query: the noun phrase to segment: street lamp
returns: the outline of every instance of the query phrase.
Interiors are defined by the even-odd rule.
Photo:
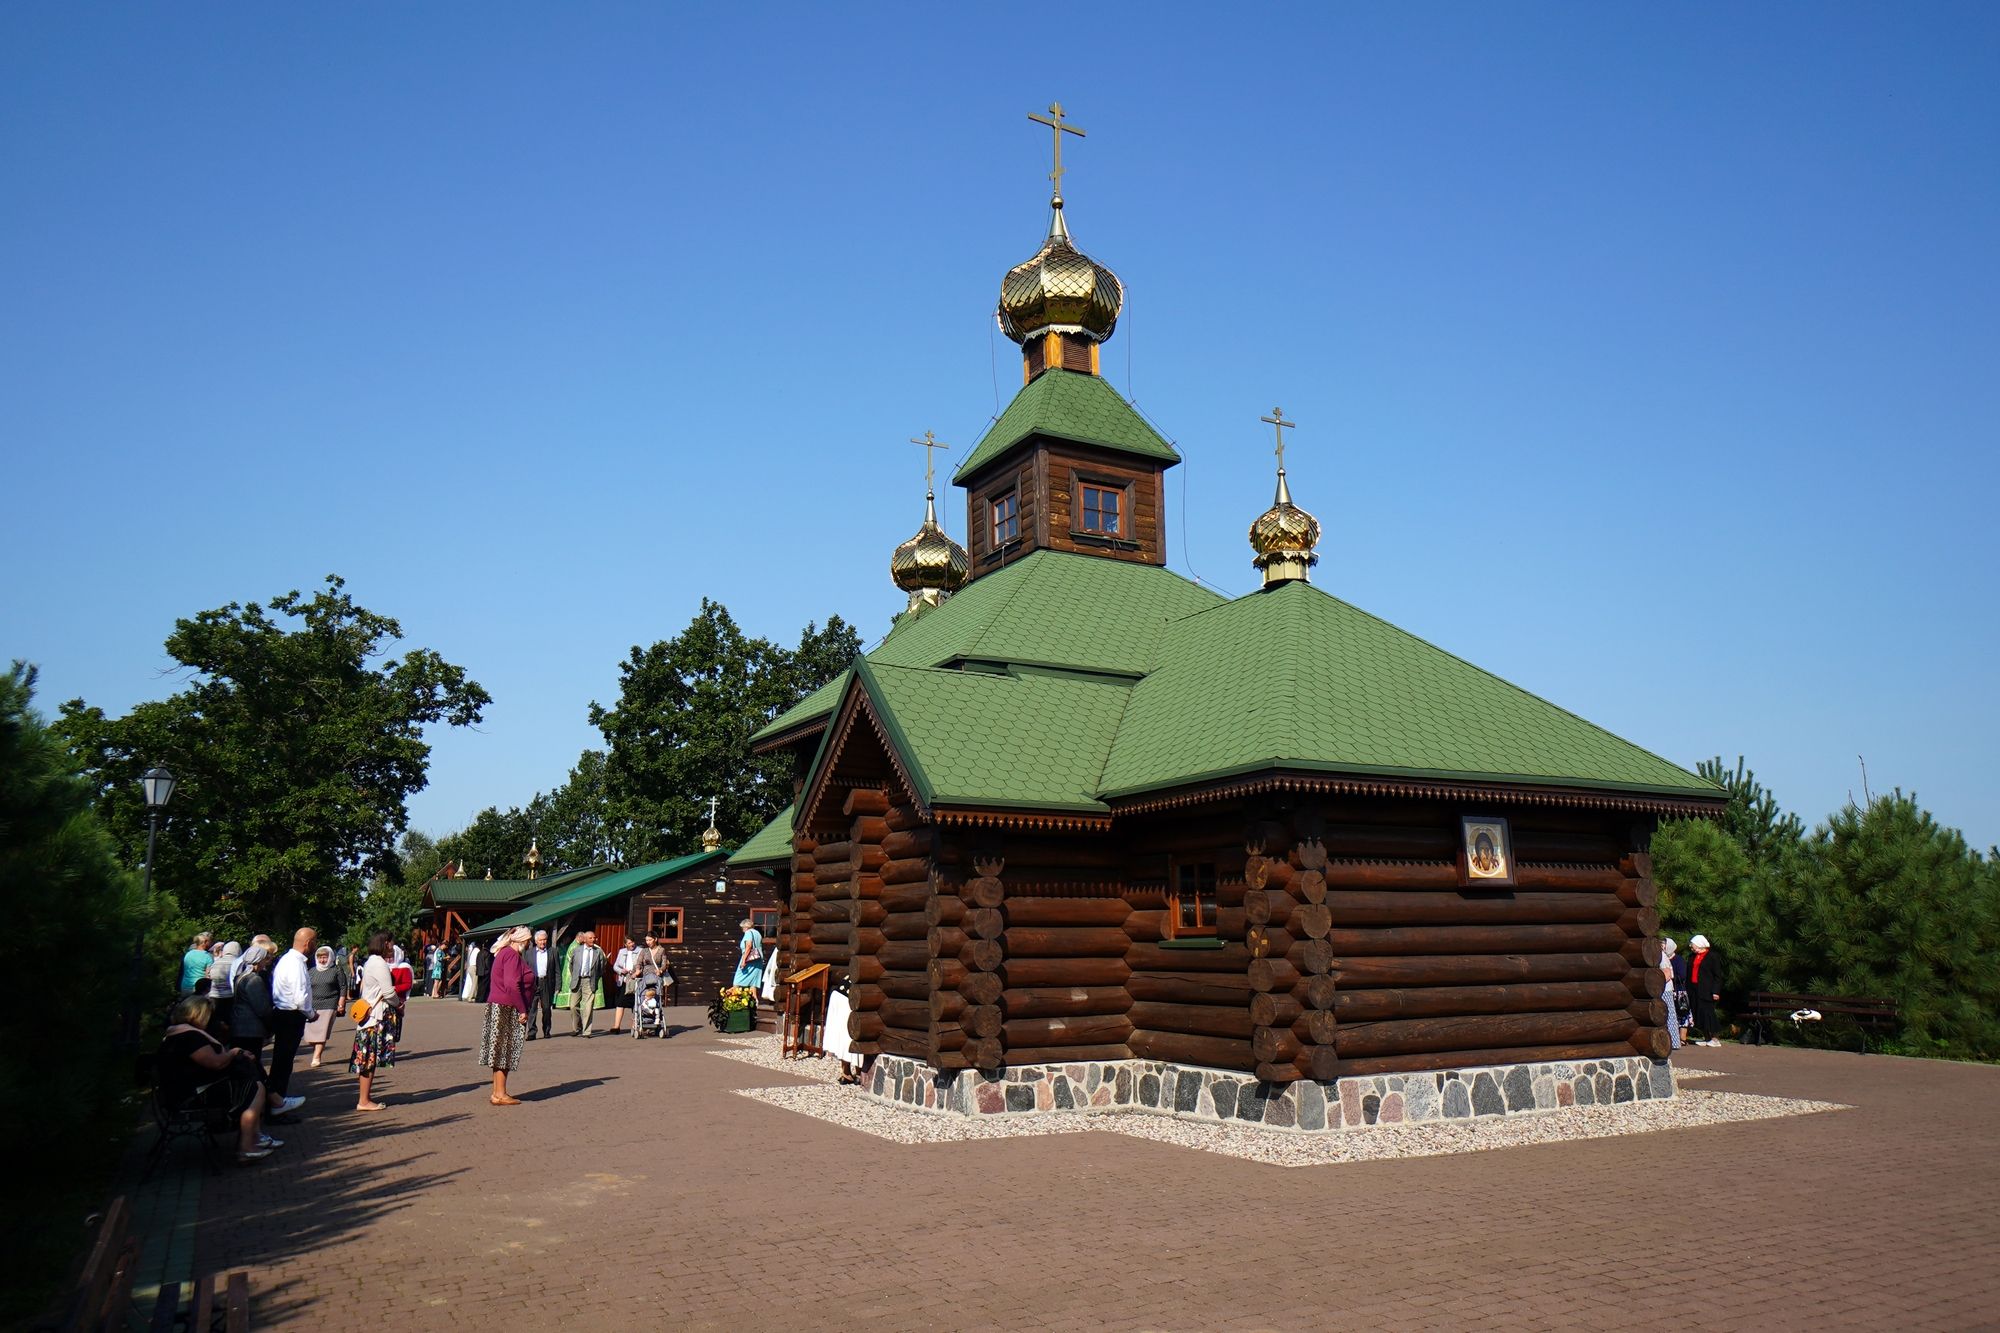
[[[170,799],[176,784],[176,777],[162,766],[153,766],[140,777],[150,824],[143,876],[145,907],[131,962],[130,979],[132,993],[128,1006],[125,1029],[125,1044],[128,1049],[137,1047],[140,1026],[139,991],[143,976],[143,952],[146,930],[152,907],[151,883],[159,817]]]

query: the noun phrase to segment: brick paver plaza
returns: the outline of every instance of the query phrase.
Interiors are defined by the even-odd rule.
[[[302,1074],[308,1113],[272,1163],[206,1181],[196,1257],[202,1271],[250,1267],[258,1328],[923,1329],[1967,1329],[2000,1326],[2000,1069],[1781,1049],[1691,1050],[1684,1063],[1731,1074],[1699,1087],[1844,1102],[1854,1110],[1452,1156],[1287,1169],[1106,1133],[905,1146],[743,1098],[734,1091],[789,1080],[713,1054],[718,1037],[697,1025],[667,1041],[559,1038],[530,1045],[514,1088],[527,1105],[495,1109],[474,1058],[480,1011],[469,1004],[415,1001],[397,1067],[377,1083],[391,1111],[357,1116],[344,1064]]]

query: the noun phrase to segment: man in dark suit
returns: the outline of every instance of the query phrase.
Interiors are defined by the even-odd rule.
[[[547,930],[536,930],[531,947],[525,951],[524,960],[528,965],[534,980],[534,1007],[528,1015],[526,1040],[538,1039],[537,1025],[539,1021],[539,1036],[550,1037],[553,1023],[553,999],[561,979],[561,959],[550,944]]]

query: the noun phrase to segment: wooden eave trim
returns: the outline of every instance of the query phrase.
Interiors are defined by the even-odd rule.
[[[1112,816],[969,809],[950,809],[936,808],[927,813],[927,819],[941,826],[1034,832],[1111,832]]]
[[[810,736],[826,729],[830,719],[837,713],[837,709],[796,725],[766,740],[751,745],[751,753],[760,755],[785,746],[796,744]]]
[[[1580,788],[1522,787],[1476,783],[1448,783],[1418,780],[1282,774],[1238,779],[1172,793],[1111,802],[1116,817],[1155,813],[1274,792],[1377,797],[1609,810],[1679,817],[1707,816],[1721,813],[1727,798],[1681,798]]]

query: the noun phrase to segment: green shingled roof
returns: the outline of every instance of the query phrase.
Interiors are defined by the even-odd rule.
[[[1048,370],[1023,387],[954,474],[953,483],[961,483],[1030,435],[1040,435],[1094,445],[1164,461],[1169,466],[1180,461],[1177,452],[1100,376],[1080,372]]]
[[[1717,794],[1707,782],[1483,670],[1305,583],[1289,583],[1176,622],[1161,644],[1159,668],[1137,686],[1103,774],[1102,794],[1108,798],[1260,769],[1279,768],[1575,785],[1675,794]]]
[[[610,873],[616,868],[608,865],[587,868],[532,880],[521,879],[489,880],[479,878],[449,879],[438,878],[430,882],[430,890],[434,901],[442,908],[467,904],[490,905],[532,900],[573,887],[586,880]]]
[[[709,860],[720,860],[725,854],[717,851],[696,853],[664,862],[641,866],[599,877],[538,901],[507,916],[481,925],[465,933],[471,936],[486,937],[518,925],[541,926],[580,910],[671,876]]]
[[[1163,568],[1043,549],[974,582],[939,606],[904,616],[866,660],[887,666],[932,667],[959,661],[1052,667],[1136,678],[1151,669],[1162,633],[1173,620],[1224,603],[1221,596]],[[845,673],[760,730],[752,738],[753,745],[833,712],[845,690]]]
[[[794,806],[789,805],[768,824],[728,857],[728,864],[741,866],[773,861],[788,861],[792,855]]]

